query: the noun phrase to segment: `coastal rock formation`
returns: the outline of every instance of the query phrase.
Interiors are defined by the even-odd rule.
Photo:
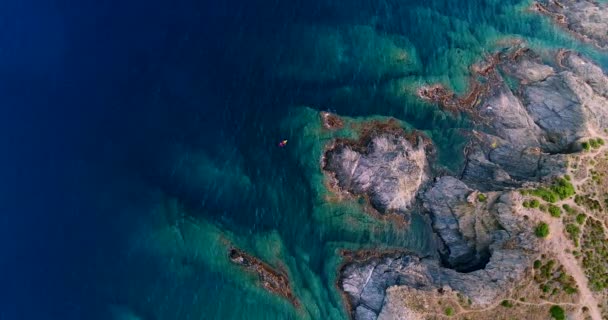
[[[518,214],[512,189],[535,185],[566,173],[566,154],[580,150],[580,140],[591,137],[608,126],[608,78],[599,67],[580,55],[566,51],[557,51],[555,64],[547,63],[527,48],[517,47],[499,53],[472,67],[475,76],[469,93],[461,98],[439,85],[421,88],[418,92],[422,98],[439,104],[450,111],[467,113],[480,125],[470,132],[471,141],[465,151],[466,163],[459,177],[442,176],[423,188],[409,180],[409,198],[396,197],[398,188],[377,186],[395,186],[399,183],[385,184],[396,176],[419,177],[419,171],[410,169],[390,170],[386,168],[401,168],[398,164],[411,159],[405,156],[413,147],[381,133],[375,135],[379,140],[370,139],[367,149],[356,149],[343,144],[327,153],[326,169],[336,173],[340,186],[354,193],[368,193],[383,210],[406,208],[420,191],[418,199],[424,212],[428,213],[438,239],[440,260],[433,257],[421,257],[403,252],[347,254],[338,285],[346,295],[354,319],[415,319],[424,317],[405,307],[399,295],[387,295],[387,288],[397,292],[400,287],[414,295],[449,290],[465,296],[473,306],[482,307],[492,305],[523,277],[537,251],[537,240],[524,216]],[[396,206],[388,199],[400,199]],[[387,141],[392,141],[392,148],[386,148]]]
[[[439,250],[447,266],[459,271],[468,271],[483,268],[489,259],[489,246],[492,241],[491,232],[497,228],[496,219],[485,211],[485,207],[475,203],[478,200],[474,197],[477,193],[461,181],[453,177],[447,176],[438,179],[436,183],[423,196],[424,207],[430,212],[432,227],[442,241],[443,246]]]
[[[339,139],[325,152],[323,169],[334,177],[340,190],[359,196],[363,196],[369,199],[370,204],[380,213],[398,212],[402,213],[410,209],[414,202],[417,193],[422,184],[428,179],[428,164],[425,149],[426,142],[421,136],[413,134],[408,135],[400,128],[393,124],[389,131],[375,130],[364,131],[358,140]],[[381,124],[371,124],[376,126]]]
[[[546,64],[532,51],[524,47],[517,47],[497,54],[472,68],[476,80],[472,80],[471,92],[461,98],[444,92],[440,95],[430,93],[445,90],[423,88],[418,91],[421,98],[438,103],[447,109],[466,112],[476,119],[482,130],[471,132],[472,142],[466,151],[467,161],[461,175],[462,180],[472,187],[484,191],[520,187],[526,183],[543,182],[565,173],[564,154],[580,150],[580,140],[591,136],[608,125],[608,110],[607,106],[608,78],[597,65],[575,53],[563,51],[557,52],[555,65]],[[517,85],[507,85],[506,78]]]
[[[497,222],[497,228],[489,231],[490,243],[488,247],[491,257],[485,268],[467,273],[462,273],[452,269],[443,267],[437,260],[427,257],[418,257],[407,253],[389,252],[384,255],[375,254],[368,258],[348,259],[341,272],[340,288],[346,293],[354,319],[369,319],[386,318],[391,311],[384,311],[385,306],[398,302],[387,300],[386,289],[392,286],[413,288],[429,292],[446,288],[459,292],[470,299],[472,304],[478,306],[487,306],[502,296],[511,285],[521,279],[530,264],[535,241],[523,218],[513,212],[512,194],[506,193],[499,197],[488,212]]]
[[[533,9],[540,13],[551,17],[557,24],[571,32],[578,37],[593,44],[602,49],[608,49],[608,4],[604,2],[600,2],[588,0],[545,0],[543,1],[535,2]]]
[[[276,294],[285,298],[291,302],[296,308],[300,305],[291,288],[287,275],[283,272],[277,270],[253,256],[239,249],[232,247],[229,251],[229,257],[230,261],[257,275],[262,286],[270,292]]]
[[[322,112],[321,111],[320,116],[322,120],[323,125],[324,129],[335,130],[343,128],[344,124],[343,120],[338,116],[335,114],[327,112]]]

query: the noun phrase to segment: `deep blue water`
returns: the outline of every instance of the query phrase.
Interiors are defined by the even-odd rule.
[[[387,245],[398,245],[420,252],[432,250],[423,222],[415,223],[411,231],[400,231],[360,217],[357,209],[327,206],[320,201],[316,152],[320,139],[304,128],[315,120],[314,110],[330,109],[351,117],[394,116],[430,134],[439,148],[442,164],[453,169],[460,165],[457,160],[462,141],[456,129],[471,126],[464,118],[451,116],[413,99],[406,89],[425,81],[441,81],[461,91],[466,87],[467,66],[493,47],[493,39],[518,34],[536,46],[573,46],[606,63],[606,57],[562,34],[543,19],[521,13],[518,1],[275,1],[85,1],[77,3],[27,0],[0,3],[0,182],[0,319],[108,319],[115,308],[127,308],[142,319],[238,319],[242,318],[279,319],[300,317],[317,319],[344,318],[340,302],[333,286],[336,248]],[[299,316],[290,306],[256,288],[253,281],[226,264],[221,245],[211,242],[221,235],[271,263],[284,263],[293,279],[296,292],[306,309]],[[202,231],[193,231],[187,244],[176,244],[168,226],[182,213],[200,220]],[[286,151],[275,146],[282,138],[293,140]],[[171,264],[180,259],[193,259],[192,267]],[[392,62],[399,54],[407,57],[405,65]],[[356,221],[341,220],[343,215],[352,215]],[[312,106],[304,111],[294,106]]]

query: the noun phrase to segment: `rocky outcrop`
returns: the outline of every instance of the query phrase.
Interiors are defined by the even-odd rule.
[[[231,262],[242,267],[244,269],[257,275],[261,285],[263,287],[268,291],[288,299],[295,307],[299,307],[300,303],[299,302],[293,293],[289,280],[286,274],[273,268],[269,265],[263,262],[257,258],[239,249],[232,247],[229,251],[229,258]]]
[[[366,129],[358,140],[339,139],[326,151],[323,161],[323,169],[334,178],[341,192],[347,192],[354,195],[367,198],[374,209],[381,213],[397,212],[404,213],[412,207],[417,193],[421,186],[428,178],[428,164],[425,149],[426,142],[421,136],[414,134],[408,134],[395,124],[387,131]],[[372,126],[382,125],[378,123]]]
[[[557,53],[555,66],[544,63],[535,53],[524,47],[517,47],[498,53],[472,68],[475,77],[469,93],[461,98],[444,93],[440,95],[431,95],[428,89],[418,91],[421,98],[438,103],[449,110],[459,110],[470,114],[480,125],[481,130],[472,132],[472,142],[467,151],[467,162],[460,177],[473,188],[485,191],[519,187],[527,183],[542,182],[565,173],[563,154],[580,150],[580,140],[591,136],[608,125],[608,110],[607,106],[608,79],[601,69],[590,61],[574,53],[562,51]],[[510,78],[510,83],[517,83],[516,87],[507,85],[506,77]]]
[[[333,172],[341,187],[354,193],[370,195],[379,210],[407,210],[419,192],[420,209],[429,214],[434,232],[440,241],[439,254],[441,258],[421,257],[405,252],[390,252],[347,255],[338,284],[347,297],[354,319],[424,318],[414,311],[403,307],[386,294],[387,288],[407,287],[419,293],[449,289],[466,296],[474,306],[484,307],[494,303],[522,278],[536,252],[537,241],[524,217],[517,213],[512,189],[546,182],[566,172],[566,154],[580,149],[580,141],[608,127],[608,78],[597,65],[577,54],[566,51],[557,51],[555,64],[548,64],[523,46],[499,53],[472,67],[473,78],[470,92],[460,98],[439,85],[423,87],[418,92],[421,98],[434,102],[453,112],[466,112],[479,126],[470,132],[470,143],[465,150],[466,162],[459,177],[443,176],[422,187],[421,165],[414,166],[411,155],[416,146],[388,133],[376,133],[363,148],[343,143],[336,143],[326,155],[326,170]],[[397,181],[408,183],[409,189],[399,189]],[[397,190],[408,190],[406,198]],[[481,198],[477,198],[480,192],[488,192]]]
[[[431,189],[426,191],[423,197],[423,202],[431,217],[433,230],[437,233],[443,244],[440,248],[440,252],[446,265],[458,271],[464,272],[484,268],[490,256],[489,248],[492,238],[490,233],[497,228],[496,219],[486,212],[485,203],[478,203],[476,198],[477,192],[471,189],[461,181],[453,177],[446,176],[438,179]]]
[[[343,120],[337,115],[329,112],[321,112],[320,115],[323,125],[324,129],[335,130],[343,128],[344,124]]]
[[[602,49],[608,49],[608,4],[604,2],[600,2],[588,0],[542,0],[534,3],[533,10],[552,18],[554,22],[572,33],[579,38],[591,43]]]
[[[490,241],[488,249],[491,253],[491,257],[485,268],[467,273],[463,273],[444,267],[435,259],[428,257],[419,257],[407,253],[389,252],[384,255],[374,254],[368,258],[348,259],[341,271],[340,287],[348,297],[354,319],[377,319],[380,314],[390,312],[383,310],[385,306],[391,304],[386,295],[386,289],[392,286],[405,286],[424,291],[440,290],[447,288],[459,292],[470,299],[474,306],[487,306],[501,297],[511,285],[521,279],[530,264],[535,241],[523,218],[514,213],[511,194],[507,193],[503,195],[493,204],[488,214],[495,218],[500,227],[490,231],[489,236]],[[443,184],[449,185],[454,180],[446,179]],[[455,190],[456,195],[463,193]]]

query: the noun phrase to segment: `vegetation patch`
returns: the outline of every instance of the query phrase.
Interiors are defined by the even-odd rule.
[[[542,222],[538,224],[534,231],[535,235],[540,238],[544,238],[548,236],[549,232],[549,227],[547,223],[543,222]]]
[[[501,306],[508,308],[514,307],[513,306],[512,302],[508,301],[510,300],[504,300],[501,302]]]
[[[577,205],[585,207],[591,210],[601,210],[601,207],[600,202],[592,198],[588,195],[576,195],[574,200]]]
[[[591,218],[587,218],[581,240],[582,254],[582,264],[585,270],[586,275],[589,281],[590,288],[595,291],[600,291],[608,287],[608,243],[604,229],[601,222]]]
[[[575,189],[573,185],[568,179],[563,178],[559,178],[554,181],[552,185],[548,188],[541,187],[536,189],[529,190],[524,194],[528,194],[536,196],[548,202],[553,203],[557,202],[557,201],[566,199],[572,196],[576,193]]]
[[[558,320],[565,320],[566,318],[564,309],[559,306],[555,305],[551,307],[549,311],[552,318]]]
[[[534,272],[534,281],[539,284],[539,287],[542,292],[547,295],[555,295],[562,290],[568,294],[573,294],[578,292],[576,282],[572,276],[568,275],[562,265],[557,264],[555,260],[551,259],[543,264],[541,260],[536,260],[534,264],[535,269]]]
[[[574,243],[575,247],[579,247],[579,239],[581,232],[579,226],[575,224],[570,223],[565,226],[565,230],[569,239],[571,239]]]
[[[444,311],[447,316],[451,316],[454,315],[454,309],[450,307],[447,307]]]
[[[567,214],[574,215],[578,213],[578,211],[567,204],[563,204],[562,208]]]
[[[554,217],[559,218],[561,215],[561,209],[558,207],[554,205],[550,205],[548,209],[549,212],[552,217]]]
[[[582,223],[583,225],[586,219],[586,215],[584,214],[578,214],[576,217],[576,221],[577,223],[582,225]]]

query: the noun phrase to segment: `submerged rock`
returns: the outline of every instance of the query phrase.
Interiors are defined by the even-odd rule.
[[[361,135],[361,139],[355,140],[339,139],[325,152],[323,169],[334,177],[340,190],[358,196],[366,197],[377,211],[381,213],[397,212],[402,213],[410,209],[421,186],[428,178],[428,164],[425,149],[426,142],[421,136],[414,134],[407,135],[401,128],[391,126],[389,130],[369,130]]]
[[[343,128],[344,124],[343,120],[337,115],[332,113],[326,112],[321,112],[320,115],[321,118],[323,123],[323,128],[331,130],[335,130]]]
[[[232,247],[229,251],[229,255],[230,261],[257,275],[262,286],[270,292],[288,299],[293,305],[297,307],[299,306],[299,302],[293,293],[289,280],[286,274],[273,268],[269,265],[263,262],[257,258],[239,249]]]

